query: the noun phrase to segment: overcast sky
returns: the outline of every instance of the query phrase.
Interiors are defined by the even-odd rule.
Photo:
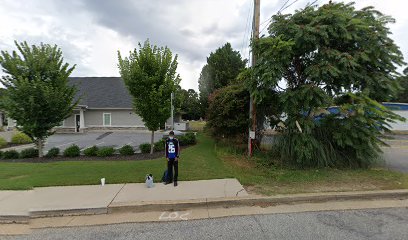
[[[182,79],[181,86],[186,89],[191,88],[198,90],[198,77],[209,53],[229,41],[235,49],[241,51],[244,58],[248,58],[248,47],[253,7],[253,0],[114,0],[0,0],[0,49],[11,51],[15,49],[14,40],[21,41],[26,41],[30,44],[37,44],[41,42],[52,44],[56,44],[61,47],[66,61],[71,64],[78,64],[72,76],[119,76],[117,65],[117,50],[120,50],[123,56],[127,56],[129,51],[135,48],[138,42],[142,42],[149,38],[151,43],[162,46],[167,45],[174,54],[178,54],[178,70]],[[406,11],[408,7],[408,0],[356,0],[356,8],[372,5],[382,12],[395,18],[397,23],[390,26],[393,33],[393,38],[401,48],[407,63],[408,61],[408,15]],[[287,0],[261,0],[261,28],[265,34],[268,18],[277,12]],[[289,3],[296,2],[283,12],[292,13],[296,9],[304,7],[310,0],[289,0]],[[316,3],[320,5],[329,2],[321,0]]]

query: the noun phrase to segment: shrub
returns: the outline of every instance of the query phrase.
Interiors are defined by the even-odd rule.
[[[140,151],[143,153],[150,153],[150,151],[151,145],[148,143],[142,143],[144,144],[140,144],[139,147]]]
[[[116,150],[112,147],[102,147],[104,148],[100,148],[97,152],[97,156],[100,157],[106,157],[114,155],[115,151]]]
[[[4,155],[3,151],[0,151],[0,159],[3,158],[3,153]]]
[[[178,137],[178,139],[180,143],[181,146],[191,145],[196,143],[196,137],[194,133],[185,133],[187,134]]]
[[[53,148],[51,148],[47,153],[45,156],[46,157],[55,157],[59,155],[60,151],[60,149],[55,147]]]
[[[134,150],[132,146],[128,145],[123,145],[125,146],[122,146],[119,150],[120,155],[129,156],[127,155],[132,155],[134,154]]]
[[[165,139],[161,139],[161,140],[155,143],[154,146],[154,151],[164,151],[165,149],[165,141],[166,141]]]
[[[18,159],[19,157],[19,153],[15,150],[7,150],[9,151],[5,151],[3,154],[3,158],[6,159]]]
[[[26,134],[19,132],[21,133],[17,133],[12,136],[11,141],[14,144],[25,144],[32,143],[32,141]]]
[[[240,84],[241,85],[233,85],[222,88],[215,91],[209,96],[209,105],[207,117],[208,117],[207,126],[213,136],[218,138],[227,137],[234,137],[248,131],[249,94],[244,85]]]
[[[7,145],[7,142],[4,138],[0,137],[0,147],[3,147]]]
[[[85,156],[97,156],[97,153],[99,149],[97,146],[92,146],[92,147],[85,149],[83,152]]]
[[[34,148],[27,148],[29,149],[25,149],[20,152],[20,158],[34,158],[39,156],[39,154],[38,149]]]
[[[80,150],[79,146],[75,145],[71,145],[71,146],[65,149],[63,153],[64,156],[67,157],[76,157],[80,156]]]

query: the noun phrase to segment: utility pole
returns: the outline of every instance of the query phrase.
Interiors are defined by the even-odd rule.
[[[174,112],[173,114],[174,110],[173,101],[174,96],[174,92],[172,92],[171,95],[171,130],[174,130]]]
[[[251,127],[249,128],[248,145],[248,156],[252,156],[253,148],[254,143],[256,134],[256,105],[254,101],[252,95],[250,98],[250,103],[249,118],[252,119]],[[254,12],[252,30],[253,30],[252,35],[252,42],[256,41],[259,37],[260,17],[260,0],[254,0]],[[251,66],[254,67],[256,63],[256,55],[252,49],[252,59]]]

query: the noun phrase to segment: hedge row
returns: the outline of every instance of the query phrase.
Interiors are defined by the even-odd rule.
[[[182,135],[175,137],[179,140],[180,146],[182,146],[192,145],[196,144],[196,137],[194,133],[189,132],[184,135]],[[154,150],[155,152],[162,151],[165,149],[165,139],[161,139],[161,140],[155,143],[154,146]],[[140,145],[139,148],[142,153],[150,153],[150,149],[151,147],[150,143],[144,143]]]
[[[9,150],[4,152],[0,151],[0,158],[5,159],[32,158],[38,157],[38,150],[35,148],[29,148],[21,151],[20,153],[15,150]],[[91,156],[106,157],[114,155],[116,151],[113,147],[102,147],[92,146],[82,151],[85,156]],[[194,133],[187,133],[181,136],[177,136],[181,146],[191,145],[196,143],[196,137]],[[72,145],[63,151],[62,155],[66,157],[78,157],[81,153],[81,149],[76,145]],[[119,154],[125,156],[133,155],[135,153],[133,147],[129,145],[125,145],[119,149]],[[162,139],[154,144],[154,152],[163,151],[165,148],[165,139]],[[60,153],[60,148],[51,148],[45,156],[49,158],[58,156]],[[150,153],[150,143],[142,143],[139,147],[142,153]],[[1,144],[1,137],[0,139],[0,146]]]

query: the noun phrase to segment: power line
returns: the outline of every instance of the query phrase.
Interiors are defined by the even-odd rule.
[[[244,47],[247,48],[248,40],[249,32],[247,37],[247,33],[249,30],[250,21],[249,23],[250,18],[250,15],[252,7],[251,0],[249,0],[250,5],[249,5],[247,17],[245,30],[243,39],[242,40],[241,52],[243,56],[245,56],[244,51]]]

